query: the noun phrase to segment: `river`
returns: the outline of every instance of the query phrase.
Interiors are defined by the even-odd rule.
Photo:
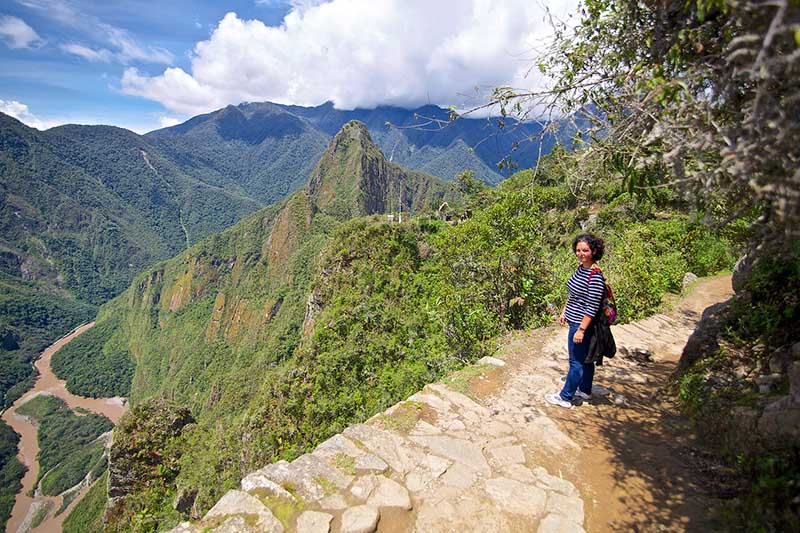
[[[121,397],[93,399],[74,395],[67,391],[64,381],[59,379],[53,374],[50,364],[52,356],[64,345],[93,326],[93,322],[78,327],[43,351],[35,365],[40,374],[33,387],[2,414],[2,419],[20,435],[18,459],[29,468],[22,480],[22,489],[17,495],[10,519],[5,530],[10,533],[17,533],[22,525],[29,524],[31,508],[36,502],[50,502],[53,510],[57,510],[61,503],[61,497],[27,496],[38,474],[38,463],[36,459],[39,450],[36,427],[29,418],[17,414],[16,409],[34,396],[41,394],[52,394],[64,400],[74,410],[77,406],[105,416],[115,424],[127,410],[127,400]],[[65,511],[56,517],[48,516],[46,520],[34,530],[43,532],[60,531],[62,522],[86,491],[84,488],[80,497],[76,498]]]

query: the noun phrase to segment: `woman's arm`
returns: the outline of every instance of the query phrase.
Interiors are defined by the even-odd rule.
[[[577,343],[581,343],[583,340],[584,334],[586,330],[589,326],[593,318],[592,316],[586,315],[583,318],[579,327],[576,331],[573,337],[573,342]]]

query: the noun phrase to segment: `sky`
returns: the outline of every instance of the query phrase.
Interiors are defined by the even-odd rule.
[[[551,35],[551,20],[574,24],[577,0],[189,0],[154,1],[124,0],[1,0],[0,5],[0,110],[39,130],[67,123],[116,125],[141,133],[183,122],[192,116],[243,102],[265,101],[310,106],[332,101],[338,109],[369,108],[387,104],[411,109],[428,103],[465,109],[480,103],[480,96],[498,85],[532,89],[546,82],[532,65]]]

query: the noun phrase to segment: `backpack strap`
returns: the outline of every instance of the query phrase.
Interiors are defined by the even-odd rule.
[[[590,284],[592,276],[597,273],[602,273],[602,270],[598,267],[597,263],[593,264],[588,276],[587,283],[587,285]]]

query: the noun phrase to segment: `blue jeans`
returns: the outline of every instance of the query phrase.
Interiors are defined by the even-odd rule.
[[[560,394],[561,399],[571,401],[576,390],[578,389],[587,394],[591,394],[592,384],[595,368],[594,363],[584,363],[588,353],[589,342],[593,333],[593,328],[588,328],[584,335],[583,341],[577,344],[573,342],[574,335],[580,326],[580,324],[570,322],[568,337],[569,367],[564,386]]]

